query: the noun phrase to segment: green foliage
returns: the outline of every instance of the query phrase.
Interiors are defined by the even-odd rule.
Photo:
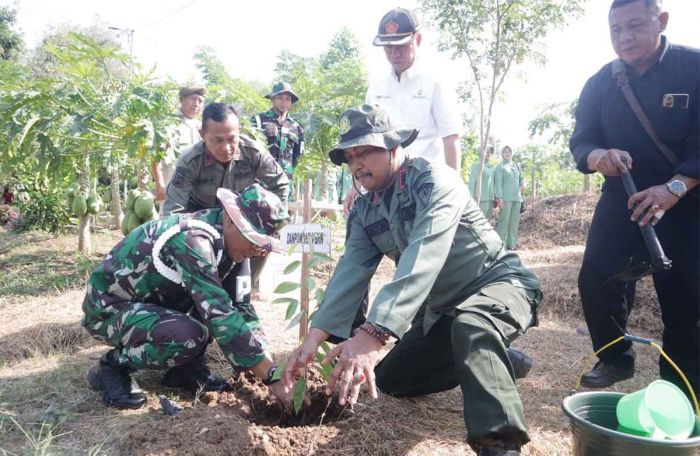
[[[306,378],[302,377],[295,383],[293,393],[293,405],[295,413],[298,414],[303,404],[307,389],[307,382]]]
[[[20,212],[20,217],[14,228],[15,231],[26,231],[35,229],[52,233],[60,232],[70,221],[70,215],[67,209],[63,193],[54,189],[43,187],[18,188],[17,199]]]

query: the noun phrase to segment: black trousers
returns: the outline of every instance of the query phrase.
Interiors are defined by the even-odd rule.
[[[695,197],[687,195],[668,211],[656,226],[656,233],[667,257],[672,261],[672,269],[655,273],[653,279],[662,312],[664,350],[686,375],[697,393],[700,388],[700,203]],[[631,304],[630,293],[634,285],[607,280],[613,275],[629,267],[632,258],[646,249],[637,223],[629,221],[631,213],[627,208],[627,195],[618,192],[604,191],[597,205],[589,233],[579,278],[579,288],[585,317],[591,336],[593,348],[597,350],[622,334],[620,329],[625,331]],[[634,364],[634,356],[630,342],[623,341],[599,354],[601,360],[622,365]],[[688,390],[673,368],[660,357],[660,369],[661,377],[676,384],[683,389]]]

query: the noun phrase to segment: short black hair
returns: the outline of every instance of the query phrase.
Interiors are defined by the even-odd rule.
[[[202,113],[202,129],[206,131],[206,125],[208,120],[212,120],[216,122],[224,122],[229,115],[234,115],[238,119],[239,115],[236,109],[232,104],[226,103],[218,103],[214,102],[205,107]]]
[[[662,0],[613,0],[610,9],[611,10],[633,3],[640,1],[644,1],[644,4],[647,9],[651,9],[656,14],[660,13],[662,5]]]

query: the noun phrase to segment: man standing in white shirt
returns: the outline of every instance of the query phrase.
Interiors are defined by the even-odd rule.
[[[462,130],[462,121],[458,110],[455,91],[423,64],[418,56],[418,52],[422,39],[419,23],[414,15],[408,9],[396,8],[384,15],[379,25],[378,33],[374,40],[373,45],[383,47],[392,70],[379,79],[371,82],[365,99],[366,103],[380,105],[389,112],[392,123],[402,129],[409,128],[419,130],[419,136],[405,151],[408,155],[445,163],[456,170],[460,169],[460,155],[459,136]]]
[[[459,138],[463,127],[454,90],[423,64],[418,56],[418,52],[422,39],[419,23],[411,11],[403,8],[395,8],[384,15],[380,22],[378,32],[373,42],[374,45],[383,47],[391,69],[380,78],[371,81],[364,102],[370,105],[379,105],[389,113],[392,124],[401,129],[415,129],[419,131],[418,138],[403,151],[411,157],[422,157],[435,162],[445,163],[459,172],[460,166],[460,151]],[[354,187],[345,198],[345,210],[348,214],[356,193]]]

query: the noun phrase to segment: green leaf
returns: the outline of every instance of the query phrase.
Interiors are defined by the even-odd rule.
[[[293,319],[290,322],[286,329],[287,330],[291,329],[293,327],[299,323],[304,313],[305,312],[301,311],[296,315],[295,315]]]
[[[301,266],[301,262],[299,260],[295,260],[287,265],[284,269],[283,272],[285,274],[290,274]]]
[[[298,302],[298,300],[294,298],[286,297],[279,297],[270,302],[272,303],[270,304],[288,304],[294,302]]]
[[[305,279],[304,277],[305,284],[309,292],[315,288],[315,281],[310,277],[306,277]]]
[[[292,255],[297,247],[298,244],[292,244],[287,250],[286,255],[287,253],[287,257],[288,256]]]
[[[324,253],[322,253],[314,252],[308,264],[308,268],[312,268],[322,263],[329,262],[334,262],[333,258],[328,255]]]
[[[331,349],[330,345],[326,342],[325,341],[320,344],[320,349],[327,355],[329,352],[330,354]]]
[[[294,387],[293,403],[295,414],[298,414],[303,404],[306,393],[307,387],[307,383],[306,378],[301,377],[295,384]]]
[[[300,288],[300,284],[292,282],[282,282],[277,286],[273,292],[274,293],[279,294],[283,294],[291,292],[299,288]]]
[[[278,364],[276,369],[271,379],[271,381],[277,381],[282,379],[282,375],[285,369],[287,364],[287,360],[284,360]]]
[[[317,288],[315,292],[315,298],[317,302],[318,306],[319,305],[322,303],[325,296],[325,290],[321,288]]]
[[[299,303],[297,300],[292,301],[294,302],[290,302],[288,306],[286,311],[285,320],[289,320],[294,314],[296,311],[298,307]]]
[[[332,374],[333,368],[334,367],[330,364],[320,364],[320,360],[318,364],[314,365],[314,366],[325,380],[328,380]]]

